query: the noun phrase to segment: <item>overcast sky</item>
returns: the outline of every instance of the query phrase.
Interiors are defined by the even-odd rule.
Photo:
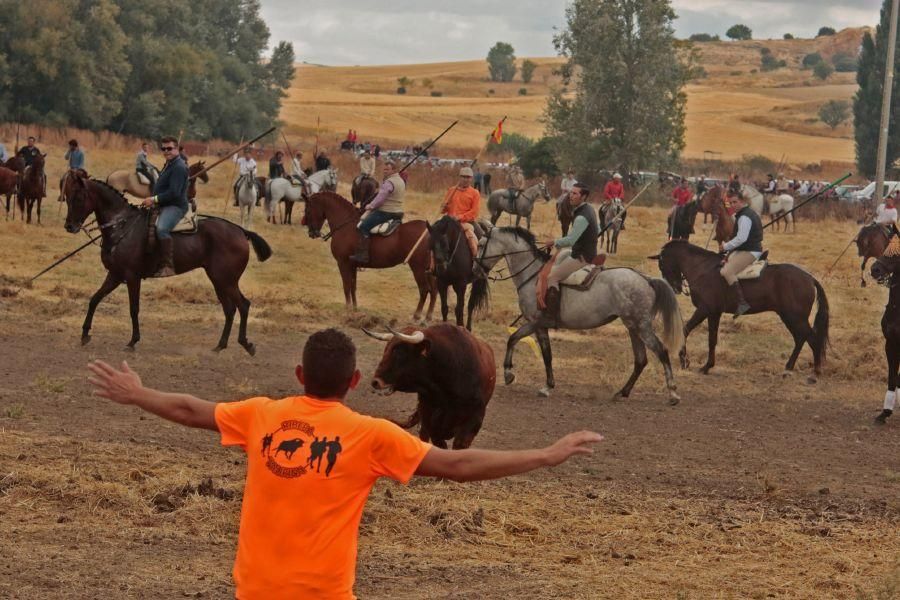
[[[262,13],[271,30],[273,41],[292,41],[298,61],[331,65],[366,65],[435,62],[484,58],[489,48],[498,40],[513,44],[518,56],[554,56],[552,41],[554,29],[564,25],[566,0],[366,0],[333,0],[329,2],[302,0],[262,0]],[[681,38],[700,32],[724,35],[725,29],[738,22],[749,25],[757,38],[781,37],[787,31],[798,37],[813,37],[820,26],[845,27],[877,24],[882,0],[672,0],[677,14],[676,33]]]

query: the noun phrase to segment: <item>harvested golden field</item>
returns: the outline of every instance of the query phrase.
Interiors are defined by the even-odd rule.
[[[300,66],[281,115],[291,133],[307,136],[315,134],[317,119],[321,122],[322,143],[336,147],[351,127],[359,132],[360,140],[372,139],[386,145],[402,146],[432,138],[456,118],[461,122],[442,142],[443,152],[477,149],[502,115],[508,115],[507,130],[540,137],[544,127],[540,120],[549,90],[560,83],[553,71],[562,61],[557,58],[533,59],[539,64],[531,84],[490,82],[485,61],[365,67]],[[833,131],[817,120],[818,106],[830,99],[850,100],[856,89],[854,73],[835,73],[825,83],[814,78],[811,71],[799,68],[804,55],[818,50],[827,59],[840,51],[855,53],[862,35],[862,29],[847,29],[835,36],[808,40],[697,43],[700,61],[708,76],[688,86],[687,158],[737,159],[746,154],[762,154],[779,161],[783,155],[799,165],[823,160],[849,162],[855,160],[851,128],[847,124]],[[788,67],[767,73],[760,72],[760,48],[769,48],[777,58],[787,60]],[[413,80],[405,95],[395,94],[401,76]],[[528,95],[518,95],[524,87]]]
[[[797,234],[768,234],[773,261],[800,263],[825,284],[831,311],[831,346],[826,370],[815,386],[806,383],[812,355],[804,348],[795,376],[781,373],[792,344],[782,324],[771,314],[726,320],[720,333],[717,367],[708,375],[676,370],[681,404],[667,405],[660,366],[652,359],[628,401],[610,402],[632,364],[628,335],[618,322],[596,331],[552,333],[557,387],[550,398],[538,398],[544,368],[525,343],[516,352],[517,383],[496,390],[476,447],[519,448],[545,444],[574,429],[593,428],[607,436],[593,454],[549,471],[474,485],[417,479],[409,488],[382,482],[373,491],[362,525],[357,591],[364,598],[896,598],[900,589],[896,558],[900,549],[900,416],[879,429],[871,424],[885,393],[880,319],[887,293],[881,286],[857,287],[858,261],[848,254],[828,279],[822,275],[856,230],[854,222],[807,222],[800,216]],[[326,244],[308,238],[304,227],[256,224],[276,253],[265,264],[252,259],[241,285],[252,302],[249,336],[259,349],[251,358],[235,342],[222,354],[211,353],[222,324],[222,313],[203,272],[145,282],[141,309],[142,339],[133,355],[122,350],[130,332],[126,292],[121,288],[100,305],[89,346],[78,344],[88,298],[104,277],[97,248],[89,248],[29,286],[26,279],[85,239],[65,233],[55,202],[46,202],[42,227],[0,220],[0,344],[3,348],[0,393],[0,597],[20,599],[228,597],[245,465],[241,453],[219,447],[216,436],[186,429],[90,396],[83,367],[89,359],[128,360],[149,385],[223,401],[263,394],[279,397],[297,392],[292,370],[307,335],[324,326],[341,326],[357,340],[363,376],[371,375],[383,346],[361,334],[358,327],[408,323],[416,297],[412,278],[405,268],[362,272],[359,285],[360,311],[346,312],[335,265]],[[659,276],[648,255],[657,252],[663,239],[664,209],[634,207],[612,263]],[[476,321],[475,332],[489,342],[500,362],[509,324],[517,316],[512,283],[493,283],[492,312]],[[383,397],[360,388],[347,401],[359,412],[404,418],[416,402],[410,395]],[[218,169],[200,190],[201,211],[221,214],[227,171]],[[406,218],[432,217],[440,195],[412,191]],[[91,151],[88,165],[98,174],[130,162],[130,155]],[[536,208],[534,228],[541,238],[558,231],[548,204]],[[695,364],[707,349],[703,326],[687,342]],[[61,148],[51,148],[51,183],[59,173]],[[693,311],[687,298],[679,298],[685,317]]]

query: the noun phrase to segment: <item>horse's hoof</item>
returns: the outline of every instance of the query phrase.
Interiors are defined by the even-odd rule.
[[[867,288],[867,283],[865,281],[861,281],[861,287],[865,288],[866,286]]]
[[[540,397],[545,398],[549,398],[550,396],[550,389],[547,387],[543,387],[538,390],[537,395]]]
[[[219,345],[218,345],[212,349],[212,351],[218,353],[224,350],[227,346]]]
[[[126,352],[131,352],[131,353],[135,352],[135,346],[132,344],[128,344],[123,350]]]
[[[91,340],[92,339],[90,335],[83,335],[81,339],[81,345],[84,346],[88,344]]]
[[[785,370],[784,372],[783,370],[782,377],[784,378],[788,378],[794,375],[794,372],[789,370]]]
[[[893,410],[883,409],[881,413],[877,416],[876,416],[874,420],[874,424],[879,425],[886,425],[886,420],[890,415],[891,417]]]
[[[254,344],[249,342],[241,344],[249,355],[251,356],[255,356],[256,352],[256,348]]]
[[[628,398],[628,394],[627,394],[620,390],[619,392],[615,393],[611,399],[612,402],[617,402],[622,401]]]
[[[690,362],[689,358],[685,355],[683,355],[679,357],[680,361],[680,365],[682,369],[688,369],[690,366]]]
[[[676,393],[676,392],[672,391],[670,393],[670,397],[668,402],[670,406],[673,406],[678,405],[681,400],[680,396]]]
[[[515,376],[511,371],[505,371],[504,374],[504,379],[505,385],[510,385],[514,382],[516,377]]]
[[[817,383],[817,377],[812,375],[811,375],[806,380],[808,384],[813,385]]]
[[[711,368],[711,366],[705,366],[701,368],[700,368],[698,372],[703,375],[708,375],[709,372]]]

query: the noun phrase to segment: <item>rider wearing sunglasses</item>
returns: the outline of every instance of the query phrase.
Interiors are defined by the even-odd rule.
[[[175,275],[174,262],[174,241],[171,236],[171,231],[185,215],[189,206],[187,197],[189,173],[187,165],[179,154],[178,139],[167,135],[160,140],[160,148],[166,162],[153,189],[154,195],[143,200],[142,207],[156,207],[160,210],[156,225],[156,233],[159,241],[162,258],[159,271],[154,276],[163,277]]]

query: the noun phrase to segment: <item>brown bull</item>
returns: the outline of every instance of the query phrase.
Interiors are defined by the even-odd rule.
[[[419,438],[440,448],[447,448],[446,440],[453,439],[453,449],[468,448],[481,428],[488,403],[493,393],[496,380],[496,367],[493,352],[487,344],[470,333],[465,328],[449,324],[439,324],[425,329],[407,328],[403,331],[382,334],[365,331],[370,336],[387,343],[382,359],[377,368],[371,384],[374,389],[386,394],[396,391],[418,394],[418,406],[407,422],[397,424],[407,429],[420,423]]]

